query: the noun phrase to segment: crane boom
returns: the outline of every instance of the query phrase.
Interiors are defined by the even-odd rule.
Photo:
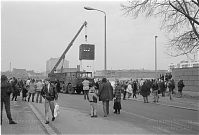
[[[81,26],[79,30],[72,40],[69,44],[68,46],[63,53],[53,68],[50,73],[53,74],[51,73],[55,73],[54,72],[61,61],[61,60],[65,58],[65,54],[69,51],[70,47],[74,44],[73,43],[80,33],[84,27],[85,26],[86,28],[87,22],[85,21],[82,26]]]

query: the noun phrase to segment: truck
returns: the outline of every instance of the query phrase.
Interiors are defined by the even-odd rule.
[[[49,77],[52,82],[56,82],[58,79],[61,84],[61,88],[62,88],[61,92],[66,93],[72,94],[76,93],[78,94],[83,93],[83,87],[82,83],[85,79],[89,80],[90,84],[94,83],[94,79],[92,77],[92,72],[88,72],[78,71],[76,72],[69,72],[59,73],[49,74]]]
[[[66,53],[67,53],[82,30],[83,28],[87,26],[87,22],[85,21],[77,33],[69,44],[68,46],[62,54],[61,56],[55,65],[52,69],[50,73],[48,75],[48,79],[49,77],[50,81],[55,82],[59,80],[62,90],[63,93],[67,93],[71,94],[75,93],[80,94],[82,91],[83,93],[83,87],[82,83],[84,79],[85,79],[89,80],[90,84],[94,83],[94,79],[92,75],[92,72],[80,71],[81,70],[77,68],[77,70],[75,71],[62,72],[63,66],[60,71],[61,72],[55,72],[58,66],[61,62],[62,60],[64,61]],[[87,37],[87,35],[85,35],[85,40]]]

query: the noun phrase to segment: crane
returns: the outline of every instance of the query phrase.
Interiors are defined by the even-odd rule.
[[[85,21],[82,26],[81,26],[79,30],[72,40],[71,41],[68,46],[63,53],[53,68],[50,73],[51,74],[53,74],[56,70],[56,69],[60,63],[62,59],[64,59],[66,54],[69,50],[70,48],[73,44],[75,40],[78,36],[82,30],[83,28],[87,26],[87,22]],[[87,39],[87,35],[85,35],[85,39]]]

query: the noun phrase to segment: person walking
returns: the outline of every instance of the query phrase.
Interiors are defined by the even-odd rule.
[[[167,86],[169,90],[169,97],[171,101],[172,99],[172,97],[173,91],[175,87],[175,83],[173,79],[170,79],[167,84],[169,86]]]
[[[154,103],[158,102],[159,97],[158,94],[158,84],[157,80],[154,80],[153,84],[152,85],[152,90],[154,97],[154,101],[152,102],[156,102]]]
[[[128,100],[132,95],[133,91],[131,82],[129,81],[128,83],[127,90],[126,90],[128,94]]]
[[[179,80],[178,84],[178,88],[179,98],[183,97],[182,96],[182,91],[184,86],[185,86],[183,82],[183,80]]]
[[[3,103],[5,106],[5,108],[8,120],[9,120],[9,124],[17,124],[14,120],[13,122],[12,116],[11,118],[10,103],[10,95],[12,92],[12,87],[11,85],[8,81],[8,80],[7,76],[3,75],[1,75],[1,125],[2,125],[3,109]]]
[[[137,85],[136,81],[133,81],[132,87],[133,89],[133,99],[134,97],[137,98],[136,95],[138,88],[137,90]]]
[[[146,81],[143,81],[142,85],[140,87],[140,93],[143,97],[144,103],[149,103],[148,100],[148,96],[150,95],[150,91],[151,85],[150,87],[151,83],[150,85],[151,82],[148,80],[144,80]]]
[[[125,90],[127,90],[128,82],[124,82],[123,87],[123,91],[124,89],[123,94],[123,100],[126,100],[126,95],[127,91]]]
[[[163,79],[160,79],[158,82],[158,86],[159,90],[162,95],[162,97],[165,97],[166,88],[165,83]]]
[[[12,99],[10,100],[14,101],[13,100],[17,101],[17,97],[20,93],[18,83],[16,78],[14,76],[12,82],[13,83],[11,83],[13,91],[12,95]]]
[[[102,101],[103,105],[104,117],[108,117],[106,116],[109,115],[109,101],[112,101],[113,99],[113,89],[110,83],[106,81],[108,80],[105,78],[104,79],[103,77],[102,82],[99,86],[99,94],[98,92],[99,97],[99,101]]]
[[[42,100],[41,91],[43,87],[42,81],[40,80],[38,80],[36,84],[36,102],[37,104],[39,99],[39,103],[42,103]]]
[[[121,106],[121,99],[122,87],[119,81],[120,80],[117,80],[115,86],[116,84],[114,94],[114,107],[113,107],[115,111],[114,112],[114,113],[118,114],[116,113],[120,114]]]
[[[30,83],[28,92],[29,94],[28,98],[28,102],[29,102],[31,95],[32,97],[32,102],[34,102],[34,98],[36,90],[36,86],[35,81],[33,78]]]
[[[26,101],[27,93],[28,93],[27,86],[25,85],[23,85],[22,92],[22,100],[25,101]]]
[[[58,98],[57,90],[56,89],[54,85],[54,84],[51,83],[49,79],[47,79],[45,84],[41,91],[41,94],[45,100],[45,105],[44,103],[45,107],[45,124],[49,124],[49,119],[48,115],[49,111],[49,107],[50,107],[52,116],[52,121],[56,120],[55,119],[54,114],[55,103],[54,105],[54,100],[57,100]]]
[[[88,98],[89,96],[90,108],[91,109],[90,111],[91,113],[90,112],[91,116],[92,117],[97,117],[97,98],[98,98],[95,90],[95,86],[93,85],[91,85],[91,88],[89,89]]]
[[[89,87],[89,83],[90,83],[87,78],[82,82],[83,86],[84,96],[85,101],[86,99],[89,100],[88,97]]]

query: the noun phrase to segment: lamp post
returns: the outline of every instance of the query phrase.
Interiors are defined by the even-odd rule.
[[[104,36],[105,36],[104,39],[104,69],[106,72],[107,68],[107,61],[106,56],[107,58],[106,53],[106,13],[104,11],[97,9],[89,7],[84,7],[84,9],[89,10],[94,10],[104,13],[104,19],[105,23],[104,21],[105,29],[104,33],[105,31]]]
[[[159,36],[155,36],[155,71],[157,77],[157,37]]]

